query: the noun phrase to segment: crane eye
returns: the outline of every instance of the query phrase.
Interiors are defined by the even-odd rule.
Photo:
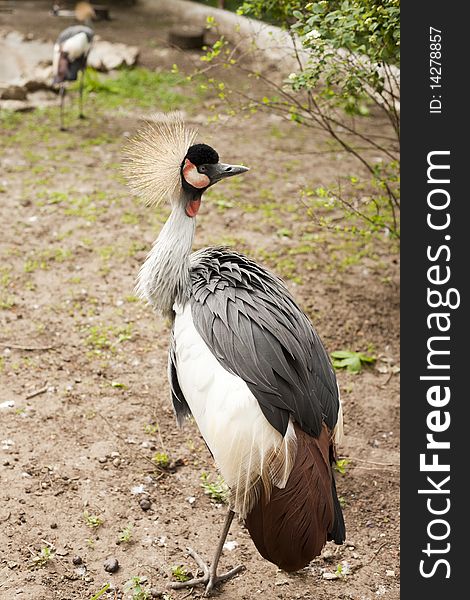
[[[199,165],[198,171],[201,173],[205,173],[206,171],[207,170],[205,165],[201,165],[200,167]]]

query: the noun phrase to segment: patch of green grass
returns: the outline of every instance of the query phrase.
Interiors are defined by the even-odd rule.
[[[159,432],[159,428],[158,424],[154,423],[148,423],[144,425],[144,431],[149,435],[153,435]]]
[[[219,212],[224,212],[225,210],[233,208],[236,205],[234,201],[229,199],[225,196],[221,194],[211,196],[210,200],[211,204],[215,205],[218,208]]]
[[[94,103],[99,107],[108,110],[124,106],[137,106],[143,108],[153,108],[163,111],[169,110],[186,105],[193,101],[193,94],[184,94],[184,88],[188,87],[189,83],[185,77],[180,74],[167,71],[151,71],[142,67],[120,69],[114,77],[104,76],[89,68],[85,75],[85,94],[96,93]]]
[[[141,242],[134,241],[129,244],[129,246],[127,250],[127,256],[132,257],[133,257],[140,252],[144,251],[145,250],[149,250],[147,246]]]
[[[47,198],[47,204],[59,204],[68,201],[69,197],[68,193],[56,191],[46,192]]]
[[[276,235],[281,238],[291,238],[293,233],[290,229],[286,227],[282,227],[276,231]]]
[[[85,149],[92,146],[101,146],[112,143],[114,139],[110,134],[106,133],[102,133],[98,135],[93,137],[84,137],[80,140],[79,144],[82,149]]]
[[[170,459],[169,455],[165,452],[157,452],[152,458],[152,460],[157,466],[158,467],[162,469],[167,469],[170,463]]]
[[[341,474],[341,475],[345,475],[347,467],[351,461],[348,459],[338,459],[333,465],[334,470]]]
[[[274,269],[276,273],[282,277],[298,284],[302,284],[302,280],[301,276],[297,272],[297,264],[294,258],[282,256],[281,258],[277,258],[274,262]]]
[[[118,542],[119,544],[124,543],[128,544],[132,541],[133,533],[133,528],[132,524],[128,524],[119,532],[118,537]]]
[[[129,323],[122,327],[118,327],[108,326],[100,324],[91,326],[84,330],[88,333],[85,339],[85,344],[91,348],[95,354],[100,354],[106,350],[113,352],[117,350],[117,345],[129,340],[132,338],[132,324]],[[122,386],[124,384],[117,384]],[[117,387],[116,383],[114,387]]]
[[[6,135],[2,137],[1,142],[6,146],[12,146],[14,145],[32,147],[35,142],[49,142],[51,138],[51,120],[54,116],[54,123],[57,123],[57,109],[38,109],[30,113],[12,113],[9,111],[0,111],[0,128]],[[29,172],[31,167],[28,164],[27,168]]]
[[[101,258],[105,261],[109,261],[111,257],[113,257],[117,252],[115,247],[111,245],[106,245],[108,246],[103,246],[98,248],[97,251]]]
[[[123,587],[123,591],[127,594],[130,594],[131,600],[150,600],[151,596],[150,590],[147,584],[147,577],[133,576],[130,580],[126,581]]]
[[[179,565],[176,565],[171,568],[171,572],[173,577],[176,581],[183,582],[184,582],[188,581],[191,577],[188,573],[187,569],[183,566]]]
[[[38,554],[34,555],[32,559],[34,566],[41,567],[45,567],[49,562],[54,557],[55,551],[48,546],[44,546]]]
[[[106,208],[107,207],[96,203],[96,197],[87,195],[76,198],[70,200],[67,207],[64,210],[64,214],[70,216],[77,216],[85,219],[91,222],[95,222],[99,216],[105,212]]]
[[[128,389],[128,386],[125,384],[121,382],[116,381],[112,381],[110,385],[114,388],[117,389],[124,389],[122,390]]]
[[[269,134],[272,138],[277,139],[282,139],[286,137],[286,134],[283,132],[281,130],[277,125],[273,125],[269,130]]]
[[[41,159],[41,155],[34,152],[30,149],[28,148],[23,150],[23,155],[26,160],[32,163],[36,163],[37,162]]]
[[[0,110],[0,129],[5,132],[10,131],[16,131],[19,126],[21,125],[23,116],[21,112],[15,112],[7,110]]]
[[[7,266],[0,266],[0,286],[7,289],[10,284],[11,280],[11,267]]]
[[[350,574],[351,570],[350,566],[345,562],[338,564],[336,569],[335,574],[338,578],[345,578]]]
[[[135,225],[139,224],[141,219],[140,215],[137,214],[132,212],[124,212],[124,213],[121,217],[121,221],[125,224],[131,224]]]
[[[93,529],[97,529],[103,525],[103,521],[99,516],[88,513],[88,511],[84,511],[83,515],[85,522],[87,526]]]
[[[50,248],[34,253],[35,259],[28,259],[24,262],[23,269],[25,273],[32,273],[39,269],[46,270],[50,267],[49,263],[56,262],[64,262],[72,257],[72,251],[67,248],[56,247],[54,248]]]
[[[92,326],[88,329],[88,335],[85,341],[87,345],[91,346],[93,349],[97,350],[108,349],[112,347],[112,342],[109,336],[110,328],[105,326],[96,325]]]
[[[206,494],[213,500],[218,503],[227,503],[229,489],[223,478],[219,475],[215,481],[210,481],[208,474],[205,472],[203,472],[200,477],[201,481],[201,486]]]

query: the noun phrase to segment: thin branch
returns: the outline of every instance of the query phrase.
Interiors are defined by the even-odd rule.
[[[386,463],[374,461],[371,461],[350,456],[341,456],[340,458],[345,460],[349,460],[355,462],[360,462],[368,464],[381,466],[388,467],[399,467],[400,465],[396,463]]]
[[[30,399],[46,392],[47,392],[48,388],[48,387],[46,384],[44,387],[29,394],[25,396],[25,400],[29,400]]]
[[[55,346],[29,346],[13,344],[6,342],[0,342],[0,347],[15,349],[26,351],[45,351],[52,350],[56,348]]]

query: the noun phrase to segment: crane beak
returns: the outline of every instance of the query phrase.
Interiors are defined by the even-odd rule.
[[[235,175],[243,173],[249,170],[249,168],[241,165],[233,165],[221,163],[214,164],[209,164],[205,165],[206,169],[206,173],[210,179],[210,186],[217,182],[225,178],[231,177]]]

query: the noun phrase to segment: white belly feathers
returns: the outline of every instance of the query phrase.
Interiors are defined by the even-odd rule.
[[[290,421],[285,437],[272,427],[263,414],[255,397],[241,378],[226,371],[214,356],[194,326],[189,302],[184,307],[175,304],[174,309],[176,314],[174,328],[177,373],[179,384],[204,439],[213,455],[219,469],[231,491],[231,508],[244,518],[254,505],[263,486],[269,497],[272,485],[281,488],[285,486],[295,459],[296,447],[296,438],[293,426]]]

